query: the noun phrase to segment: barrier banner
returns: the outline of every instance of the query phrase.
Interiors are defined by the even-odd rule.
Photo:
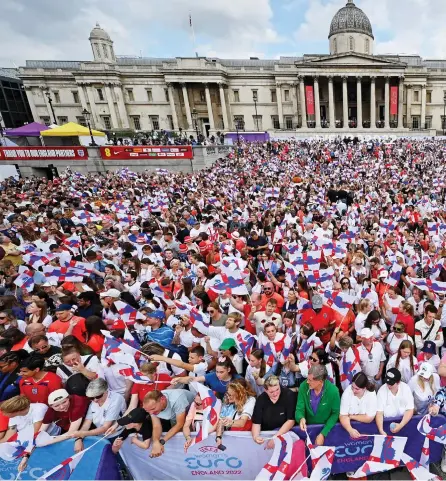
[[[310,115],[315,115],[314,96],[314,91],[313,86],[306,86],[305,88],[306,94],[306,98],[307,114]]]
[[[101,158],[105,160],[118,160],[141,159],[193,159],[193,151],[191,146],[101,146],[100,148]]]
[[[264,449],[264,445],[258,445],[253,441],[250,432],[225,432],[222,443],[226,446],[226,451],[221,451],[216,448],[214,434],[202,442],[189,448],[188,452],[184,454],[184,435],[178,434],[167,442],[164,455],[158,458],[149,458],[149,452],[130,444],[129,440],[125,441],[120,452],[134,479],[167,480],[173,479],[192,480],[253,480],[271,458],[273,451]],[[325,445],[336,447],[331,474],[354,472],[360,468],[369,457],[374,445],[374,435],[379,434],[375,422],[369,424],[352,422],[352,426],[365,436],[359,439],[352,439],[341,425],[337,424],[326,438]],[[408,438],[404,451],[411,458],[419,460],[425,436],[418,432],[417,425],[422,416],[414,416],[411,421],[396,435]],[[296,448],[299,442],[295,442],[293,449],[292,463],[289,472],[294,473],[301,465],[306,456]],[[441,458],[443,445],[431,441],[430,463],[439,462]],[[323,425],[309,425],[308,432],[313,442],[322,429]],[[446,421],[443,416],[432,417],[432,427],[442,426]],[[397,419],[387,419],[384,423],[384,430],[390,435],[390,424]],[[306,439],[306,434],[296,427],[294,431],[300,439]],[[275,432],[262,432],[261,436],[265,438],[271,437]],[[307,465],[311,473],[311,460]]]
[[[78,160],[88,160],[87,148],[83,147],[77,146],[75,147],[0,147],[0,160],[55,160],[59,159]]]
[[[398,113],[398,87],[396,86],[391,86],[390,89],[390,115],[397,115]]]

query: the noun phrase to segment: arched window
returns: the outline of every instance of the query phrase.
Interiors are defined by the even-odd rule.
[[[365,53],[368,54],[370,53],[370,41],[371,40],[367,39],[365,41]]]
[[[354,39],[351,35],[351,37],[349,37],[349,50],[352,51],[354,50]]]
[[[337,41],[336,37],[333,41],[333,53],[336,54],[337,54]]]

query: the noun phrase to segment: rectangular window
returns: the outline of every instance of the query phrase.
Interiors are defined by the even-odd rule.
[[[65,116],[59,116],[57,117],[58,125],[62,125],[68,122],[68,118]]]
[[[47,126],[51,125],[50,117],[40,117],[41,123],[45,124]]]
[[[152,130],[159,130],[159,116],[149,116],[150,122],[151,122]]]
[[[169,127],[170,130],[174,130],[173,119],[172,115],[167,115],[167,119]]]
[[[253,115],[253,121],[255,128],[255,130],[260,131],[262,130],[262,116],[260,115]]]
[[[234,100],[234,102],[240,102],[239,90],[233,90]]]
[[[426,103],[432,103],[432,91],[427,91],[426,94]]]
[[[206,102],[205,90],[200,90],[200,102]]]
[[[288,90],[284,90],[284,101],[290,101],[290,91]]]
[[[170,101],[169,98],[169,91],[168,89],[164,89],[165,93],[165,99],[168,103]]]
[[[271,102],[273,103],[277,103],[277,92],[274,88],[274,90],[271,90]]]
[[[104,101],[104,97],[103,93],[102,88],[96,88],[99,101]]]
[[[253,101],[257,102],[258,100],[258,90],[252,90],[252,95]]]
[[[55,91],[54,94],[54,99],[55,103],[60,103],[60,96],[59,92]]]
[[[72,94],[73,96],[73,100],[75,104],[79,104],[80,102],[79,97],[79,93],[75,91],[73,91]]]
[[[239,130],[244,130],[244,116],[242,115],[237,115],[235,116],[234,117],[234,127]]]
[[[279,117],[276,115],[271,116],[271,117],[273,128],[277,130],[281,128],[280,127]]]
[[[152,91],[153,90],[149,89],[147,91],[147,98],[148,102],[153,102],[153,98]]]
[[[111,128],[111,123],[110,116],[102,116],[102,119],[104,126],[106,130],[110,130]]]
[[[141,116],[131,116],[132,122],[133,122],[133,126],[135,130],[141,130],[140,117]]]
[[[285,119],[285,128],[290,130],[293,129],[293,117],[291,116],[286,116]]]
[[[426,125],[425,123],[425,128],[428,129],[432,128],[432,116],[427,116],[425,117]]]
[[[87,126],[86,119],[82,116],[78,117],[76,117],[76,120],[78,124],[83,126],[85,127]]]
[[[128,101],[133,102],[134,100],[134,96],[133,89],[126,89],[128,100]]]
[[[420,92],[418,91],[414,91],[414,102],[419,102],[420,100]]]
[[[446,117],[442,115],[441,118],[442,131],[443,130],[445,130],[446,128]]]

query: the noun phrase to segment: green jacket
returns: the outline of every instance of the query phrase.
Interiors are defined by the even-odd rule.
[[[327,435],[339,420],[340,410],[340,396],[338,388],[328,380],[325,380],[322,397],[316,413],[313,413],[310,402],[310,390],[307,381],[303,382],[299,388],[298,397],[298,401],[296,407],[295,418],[298,424],[303,417],[305,419],[308,425],[317,424],[325,424],[325,425],[321,432],[326,438]]]

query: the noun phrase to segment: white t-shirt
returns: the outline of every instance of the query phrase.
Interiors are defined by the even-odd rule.
[[[354,395],[351,385],[349,385],[342,395],[341,399],[340,414],[343,415],[366,415],[375,416],[377,411],[377,396],[375,391],[371,392],[367,390],[365,391],[364,395],[360,398]]]
[[[184,369],[173,365],[171,364],[168,365],[164,362],[159,362],[157,369],[157,373],[163,373],[173,377],[178,375],[184,372]],[[170,357],[175,360],[182,361],[181,356],[176,353],[172,353],[174,354]],[[167,350],[166,348],[163,354],[164,357],[168,357],[169,352],[168,348]]]
[[[21,320],[17,320],[17,327],[21,332],[25,333],[26,327],[27,327],[27,323],[25,321]],[[11,327],[11,324],[5,324],[4,326],[6,330]]]
[[[393,395],[389,389],[387,384],[384,384],[379,390],[377,396],[377,412],[383,412],[384,418],[401,417],[404,415],[405,411],[414,409],[414,399],[411,390],[407,384],[400,381],[397,394]]]
[[[247,416],[250,420],[252,417],[256,401],[255,397],[248,397],[247,401],[243,407],[241,414],[237,412],[234,418],[234,420],[238,420],[239,419],[243,416]]]
[[[415,407],[418,414],[427,414],[427,409],[429,405],[433,399],[435,395],[440,388],[440,378],[437,373],[433,373],[433,378],[434,380],[433,384],[434,390],[432,391],[429,381],[423,380],[424,386],[424,390],[422,390],[418,382],[419,378],[417,374],[413,376],[410,380],[408,384],[413,394]]]
[[[237,342],[237,338],[238,334],[241,334],[243,338],[246,338],[249,333],[242,329],[238,329],[235,333],[231,333],[226,327],[219,327],[209,326],[209,337],[220,340],[220,346],[224,339],[231,338]],[[241,353],[240,350],[239,348],[239,353]]]
[[[400,358],[398,368],[396,368],[400,371],[402,378],[402,382],[408,383],[413,376],[418,370],[419,367],[417,359],[413,356],[413,365],[414,371],[412,372],[410,364],[410,356],[404,359]],[[392,368],[396,367],[397,354],[393,354],[395,355],[391,356],[387,364],[386,369],[388,370]]]
[[[128,368],[128,365],[120,364],[112,364],[111,366],[103,367],[105,378],[107,382],[110,391],[120,393],[118,394],[124,395],[126,390],[127,385],[126,382],[126,378],[119,373],[120,370]]]
[[[397,308],[399,307],[401,303],[405,300],[402,296],[397,295],[395,299],[390,298],[389,294],[385,294],[384,296],[385,300],[389,303],[390,308],[387,312],[387,313],[389,320],[390,325],[394,325],[397,315],[397,313],[393,313],[391,309]]]
[[[413,341],[411,337],[406,333],[405,332],[402,338],[398,338],[395,333],[390,333],[387,338],[386,342],[392,355],[396,354],[398,351],[400,344],[405,340],[410,341],[413,345]]]
[[[103,368],[98,358],[94,355],[93,355],[86,366],[86,369],[89,371],[95,372],[99,378],[105,379],[105,376]],[[63,383],[65,384],[69,377],[65,372],[60,369],[60,366],[55,373],[61,378]],[[81,361],[85,366],[86,360],[92,355],[88,355],[84,356],[81,356]],[[72,375],[77,373],[71,367],[64,364],[67,369],[72,372]]]
[[[23,416],[16,416],[9,419],[8,427],[16,426],[17,432],[22,430],[31,424],[43,421],[45,415],[47,410],[48,410],[48,406],[42,403],[32,403],[27,414]]]
[[[107,422],[112,422],[122,417],[127,407],[124,397],[118,393],[109,391],[105,402],[101,407],[97,402],[93,401],[90,404],[88,411],[86,415],[86,419],[91,420],[97,428],[102,427]],[[115,437],[121,433],[125,428],[118,425],[118,429],[112,434],[106,437],[108,438]]]
[[[358,351],[360,358],[360,362],[362,370],[367,376],[372,377],[376,376],[378,374],[380,367],[380,363],[386,361],[386,357],[382,345],[378,342],[374,341],[372,348],[369,352],[362,344],[358,347]]]

